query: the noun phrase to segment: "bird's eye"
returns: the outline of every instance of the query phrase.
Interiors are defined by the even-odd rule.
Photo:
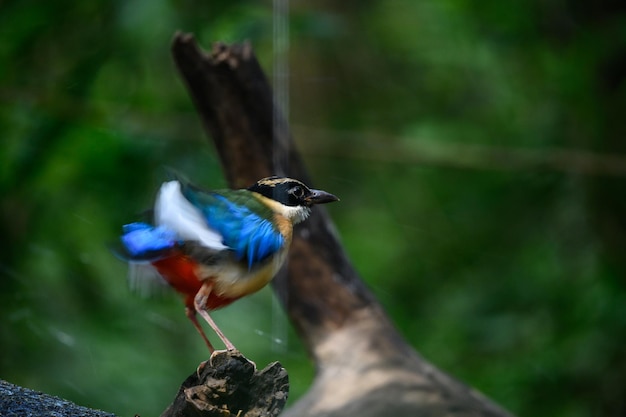
[[[304,191],[303,187],[297,186],[295,187],[293,187],[290,191],[291,194],[297,198],[302,198],[304,195]]]

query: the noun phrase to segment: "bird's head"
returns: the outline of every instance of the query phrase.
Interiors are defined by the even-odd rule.
[[[266,203],[275,211],[280,213],[291,220],[294,224],[302,221],[307,218],[310,213],[310,207],[316,204],[322,204],[339,201],[339,198],[332,194],[321,190],[311,189],[302,182],[292,178],[272,176],[259,180],[255,184],[248,188],[248,190],[255,192],[266,198]]]

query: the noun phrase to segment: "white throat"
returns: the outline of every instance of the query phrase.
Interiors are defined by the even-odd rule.
[[[282,215],[289,219],[293,224],[299,223],[307,219],[311,213],[311,209],[307,207],[303,206],[288,206],[278,203],[281,207],[280,211]]]

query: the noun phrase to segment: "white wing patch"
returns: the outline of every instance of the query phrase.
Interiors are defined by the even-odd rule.
[[[163,226],[176,232],[182,240],[187,240],[196,241],[209,248],[217,250],[223,250],[229,248],[222,244],[222,236],[217,232],[209,227],[201,212],[188,201],[182,194],[179,181],[171,181],[163,184],[160,189],[156,199],[154,212],[156,225]]]

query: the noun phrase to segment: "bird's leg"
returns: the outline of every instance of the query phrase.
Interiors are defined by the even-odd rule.
[[[202,286],[196,295],[194,301],[194,305],[195,309],[204,319],[208,323],[225,345],[227,350],[236,350],[235,346],[230,342],[222,332],[217,325],[210,316],[206,309],[206,304],[209,296],[213,288],[213,283],[206,281]]]
[[[196,315],[196,311],[194,307],[187,305],[185,309],[185,313],[192,323],[193,325],[201,336],[206,344],[211,354],[212,354],[215,350],[211,343],[208,339],[199,323],[198,323]]]

